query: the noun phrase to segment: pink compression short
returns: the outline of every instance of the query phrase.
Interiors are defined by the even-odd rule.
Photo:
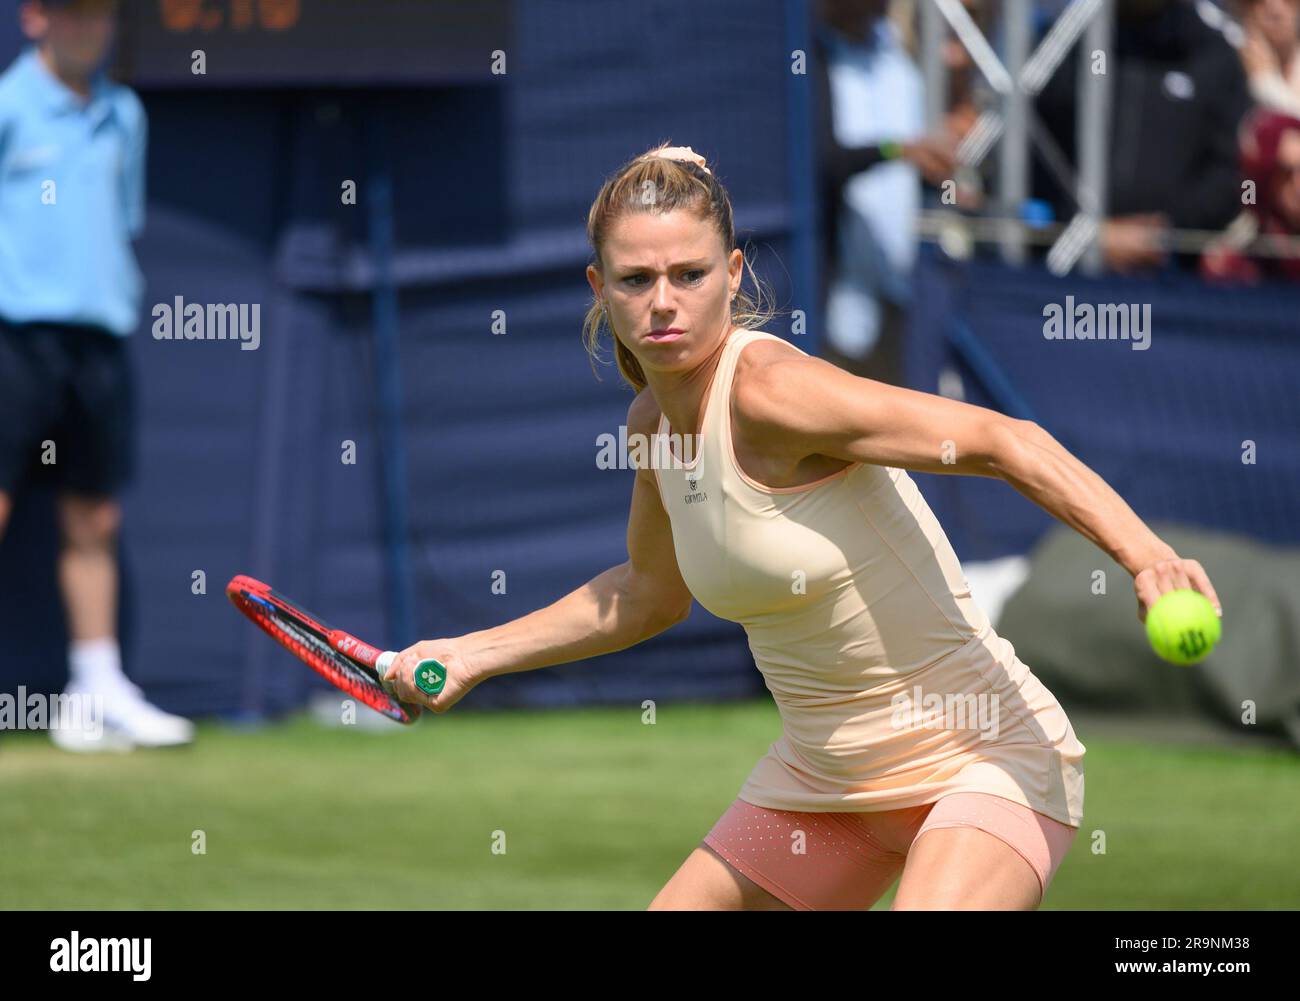
[[[1033,867],[1043,893],[1079,830],[992,793],[951,793],[935,802],[908,809],[871,812],[799,812],[762,808],[737,799],[704,839],[705,843],[742,874],[797,910],[864,910],[881,897],[899,875],[911,845],[927,829],[972,826],[992,834],[1016,850]],[[803,853],[795,852],[795,830],[804,832]]]

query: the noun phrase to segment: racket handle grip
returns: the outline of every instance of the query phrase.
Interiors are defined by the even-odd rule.
[[[375,670],[379,678],[381,686],[391,695],[395,693],[391,684],[383,680],[383,676],[387,671],[398,654],[398,651],[387,651],[380,654],[375,663]]]
[[[416,685],[427,694],[436,695],[442,691],[445,684],[447,673],[446,669],[437,659],[423,659],[415,667],[415,677]],[[394,651],[383,652],[375,661],[375,670],[381,679],[398,654]],[[391,692],[391,686],[381,681],[382,686]]]

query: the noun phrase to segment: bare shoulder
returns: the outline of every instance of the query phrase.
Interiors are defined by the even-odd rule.
[[[797,411],[805,408],[800,404],[811,404],[834,384],[837,375],[848,375],[824,360],[806,354],[785,341],[762,338],[745,346],[738,358],[733,388],[735,414],[738,419],[751,425],[786,424]]]
[[[763,367],[785,360],[804,358],[809,357],[783,338],[759,337],[742,347],[737,363],[737,373]]]

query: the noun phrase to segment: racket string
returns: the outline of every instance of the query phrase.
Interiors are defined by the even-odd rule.
[[[334,650],[327,642],[287,618],[275,617],[271,624],[286,635],[290,642],[300,646],[304,654],[323,662],[323,666],[339,675],[353,693],[383,713],[401,719],[406,713],[391,695],[372,677],[360,667]],[[375,705],[365,694],[382,701],[382,706]]]

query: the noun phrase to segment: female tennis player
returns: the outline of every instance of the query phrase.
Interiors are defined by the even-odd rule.
[[[444,712],[484,678],[577,660],[626,648],[686,618],[693,598],[716,615],[740,623],[783,719],[783,733],[754,768],[732,805],[656,896],[651,909],[868,909],[900,878],[894,909],[1036,909],[1083,816],[1084,751],[1059,703],[996,633],[972,596],[952,547],[906,470],[999,477],[1108,553],[1133,575],[1140,619],[1162,592],[1191,586],[1220,606],[1204,570],[1163,543],[1106,484],[1038,426],[974,406],[855,377],[757,328],[769,317],[740,289],[746,258],[736,246],[729,195],[691,148],[660,147],[628,163],[605,183],[589,213],[588,232],[596,257],[586,273],[594,295],[583,333],[592,352],[602,325],[612,329],[618,369],[635,390],[627,430],[669,445],[668,460],[637,471],[631,501],[627,560],[543,609],[488,630],[415,644],[400,654],[386,676],[405,699]],[[429,698],[412,683],[413,665],[430,656],[448,667],[447,686]]]

